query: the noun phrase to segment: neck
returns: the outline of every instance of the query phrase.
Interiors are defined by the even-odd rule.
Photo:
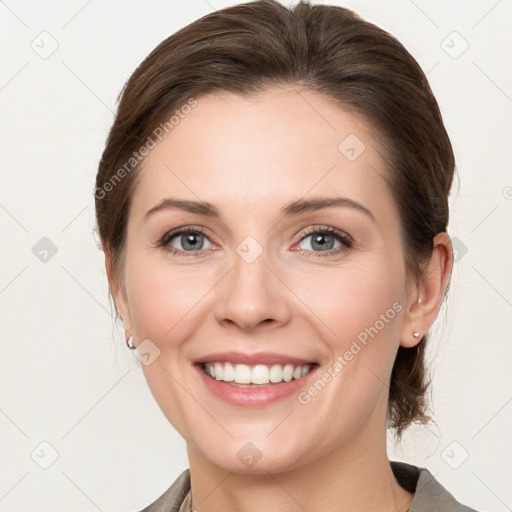
[[[237,473],[223,469],[213,464],[191,445],[187,445],[191,479],[192,501],[194,508],[203,512],[247,512],[257,510],[288,512],[331,510],[346,512],[377,510],[381,512],[407,512],[414,496],[399,486],[394,477],[387,455],[385,429],[380,428],[382,435],[376,435],[375,429],[371,432],[361,432],[334,450],[325,450],[324,456],[298,468],[279,473],[266,472],[258,474]]]

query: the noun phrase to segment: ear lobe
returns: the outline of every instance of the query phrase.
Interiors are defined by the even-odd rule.
[[[420,330],[420,325],[423,325],[424,311],[420,308],[423,304],[423,298],[419,297],[408,306],[409,308],[404,321],[402,328],[400,346],[407,348],[411,348],[417,345],[421,340],[426,331]]]
[[[449,280],[451,274],[453,262],[451,241],[447,233],[443,232],[436,235],[433,240],[433,249],[431,258],[419,279],[415,290],[410,294],[411,300],[407,306],[407,311],[402,329],[400,345],[408,348],[416,346],[435,321],[439,312]],[[420,334],[415,336],[414,332]]]
[[[123,285],[119,280],[114,271],[112,257],[110,249],[104,247],[105,265],[109,286],[110,292],[113,298],[116,310],[121,318],[126,330],[131,329],[131,319],[129,314],[129,310]]]

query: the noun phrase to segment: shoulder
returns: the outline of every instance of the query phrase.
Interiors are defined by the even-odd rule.
[[[185,469],[175,481],[156,501],[149,505],[140,512],[179,512],[180,507],[186,495],[190,489],[190,476],[189,469]]]
[[[478,512],[458,502],[435,478],[428,469],[401,462],[391,461],[391,466],[396,479],[403,488],[415,493],[409,512]],[[190,476],[189,469],[185,469],[175,481],[156,501],[144,508],[141,512],[178,512],[181,505],[190,488]]]
[[[408,512],[478,512],[473,509],[466,506],[458,502],[435,478],[428,469],[401,462],[391,461],[391,466],[396,479],[403,488],[414,493],[414,499]]]

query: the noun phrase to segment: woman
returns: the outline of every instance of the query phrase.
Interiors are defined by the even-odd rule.
[[[435,99],[420,66],[394,37],[345,9],[302,2],[288,9],[274,0],[262,0],[217,11],[185,27],[161,43],[134,72],[124,89],[99,167],[96,183],[96,211],[110,288],[131,349],[136,349],[152,394],[169,421],[186,440],[189,466],[167,492],[144,511],[215,511],[294,510],[467,511],[423,468],[387,460],[386,427],[393,428],[398,438],[413,421],[427,423],[425,345],[448,286],[452,265],[452,247],[447,233],[448,199],[455,167],[453,152]]]

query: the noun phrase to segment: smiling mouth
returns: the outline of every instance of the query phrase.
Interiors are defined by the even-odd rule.
[[[309,363],[304,365],[280,364],[274,364],[270,365],[264,364],[249,365],[243,364],[237,364],[223,361],[225,362],[211,362],[199,364],[205,374],[214,380],[222,381],[233,386],[242,387],[260,387],[289,382],[293,380],[299,380],[319,365],[316,363]]]

